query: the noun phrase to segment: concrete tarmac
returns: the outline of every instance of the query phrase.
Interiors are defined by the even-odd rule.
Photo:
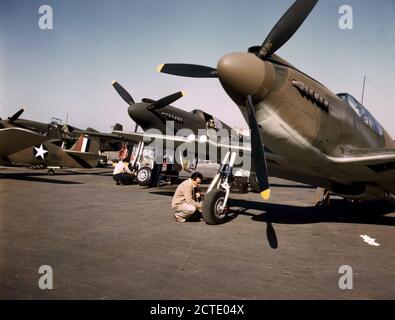
[[[176,223],[169,205],[176,186],[147,189],[139,186],[115,186],[109,169],[79,170],[66,170],[54,176],[47,176],[45,170],[33,170],[17,168],[0,168],[0,299],[395,299],[395,208],[362,204],[347,204],[335,199],[329,208],[317,208],[313,206],[316,191],[310,187],[278,179],[272,179],[272,198],[269,203],[264,203],[257,194],[233,195],[232,209],[239,216],[224,225],[210,226],[202,222]],[[38,271],[41,265],[52,266],[54,290],[41,290],[37,284],[41,276]],[[353,273],[352,290],[340,290],[339,283],[341,266],[351,266]],[[368,243],[360,236],[376,239],[377,246]]]

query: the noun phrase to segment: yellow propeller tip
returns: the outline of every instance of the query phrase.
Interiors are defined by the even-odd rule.
[[[262,192],[261,191],[261,195],[263,199],[264,200],[269,200],[270,198],[271,191],[272,190],[268,189],[266,190]]]
[[[187,94],[187,92],[185,91],[183,91],[181,92],[183,97],[185,97]]]
[[[112,86],[113,85],[118,82],[115,80],[113,80],[112,82]]]
[[[164,66],[164,64],[159,65],[156,69],[156,71],[160,73],[162,70]]]

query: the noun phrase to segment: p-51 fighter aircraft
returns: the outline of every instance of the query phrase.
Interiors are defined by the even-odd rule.
[[[176,133],[180,130],[187,128],[191,130],[197,135],[199,130],[208,130],[212,129],[217,130],[224,128],[230,130],[231,128],[221,121],[201,110],[196,109],[190,112],[171,106],[171,104],[177,101],[187,94],[183,91],[173,94],[156,101],[145,97],[141,102],[136,103],[130,93],[117,82],[113,81],[113,87],[121,97],[128,105],[128,113],[131,119],[135,121],[144,131],[151,129],[156,129],[163,134],[166,134],[166,122],[170,121],[174,122],[174,132]]]
[[[6,120],[0,120],[0,165],[9,166],[40,166],[50,168],[48,172],[50,174],[54,173],[53,168],[95,168],[100,158],[99,152],[103,147],[97,138],[92,139],[78,133],[80,129],[67,125],[62,126],[56,123],[47,124],[30,120],[19,119],[25,109],[21,109],[11,117]],[[76,141],[70,149],[64,149],[64,142],[73,135],[78,139],[71,139]],[[87,131],[93,131],[93,129],[87,129]],[[118,124],[117,128],[122,129]]]
[[[205,132],[207,135],[214,134],[221,129],[225,129],[231,133],[231,128],[226,124],[207,113],[201,110],[196,110],[188,112],[170,105],[185,96],[185,92],[178,92],[156,101],[151,99],[145,98],[140,102],[136,102],[127,90],[121,86],[118,82],[113,81],[112,85],[121,97],[128,105],[128,115],[136,122],[136,128],[135,132],[123,132],[114,130],[111,136],[115,135],[138,144],[136,155],[131,164],[133,168],[141,159],[143,150],[146,142],[150,139],[157,139],[166,140],[175,139],[176,134],[187,127],[194,136],[198,136],[200,132]],[[180,155],[169,169],[162,173],[160,164],[156,168],[152,168],[145,166],[137,169],[137,180],[140,185],[151,185],[156,183],[159,173],[167,177],[171,177],[171,181],[176,181],[180,172],[185,158],[191,161],[197,159],[202,159],[198,153],[193,155],[187,154]],[[143,129],[146,133],[137,133],[138,126]],[[153,129],[157,131],[157,135],[147,132]],[[181,142],[188,137],[178,137]],[[169,128],[169,123],[172,123],[173,127]]]
[[[247,53],[234,53],[226,55],[220,59],[216,68],[186,64],[166,64],[159,66],[158,70],[163,73],[187,77],[204,78],[218,78],[226,92],[239,108],[247,122],[251,131],[251,151],[253,169],[256,173],[257,183],[264,199],[268,199],[270,195],[269,174],[283,178],[330,189],[334,193],[346,199],[376,201],[395,201],[395,142],[366,108],[353,97],[345,93],[336,95],[322,84],[275,54],[294,34],[312,11],[319,0],[297,0],[282,17],[271,31],[262,45],[250,48]],[[207,223],[216,224],[224,221],[229,195],[227,183],[231,173],[228,156],[226,160],[228,167],[222,169],[210,188],[211,192],[206,197],[202,211]],[[264,145],[270,149],[272,153],[265,152]]]
[[[75,131],[81,130],[70,125],[59,122],[60,119],[54,120],[49,123],[44,123],[31,120],[24,119],[20,119],[20,116],[25,112],[25,108],[20,108],[13,116],[9,117],[5,120],[0,118],[1,127],[6,128],[21,128],[26,129],[45,136],[52,139],[66,140],[74,137],[78,138],[78,136],[73,135],[74,130]]]

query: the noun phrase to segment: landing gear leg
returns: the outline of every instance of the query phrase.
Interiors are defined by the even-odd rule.
[[[160,183],[162,172],[162,164],[160,164],[154,163],[154,166],[152,170],[151,180],[149,184],[149,187],[157,187],[161,184]]]
[[[203,207],[202,211],[203,217],[207,224],[216,225],[226,222],[229,214],[230,186],[234,177],[233,176],[233,167],[237,154],[234,152],[227,152],[227,153],[217,174],[214,178],[209,188],[206,196],[203,202]]]
[[[330,196],[331,194],[329,189],[321,188],[317,188],[316,203],[315,205],[318,207],[325,206],[329,206],[330,204]]]

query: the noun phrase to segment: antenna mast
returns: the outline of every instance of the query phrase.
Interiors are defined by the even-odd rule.
[[[366,79],[367,79],[366,75],[364,77],[363,84],[362,95],[361,102],[362,106],[364,102],[365,91],[366,83]]]

